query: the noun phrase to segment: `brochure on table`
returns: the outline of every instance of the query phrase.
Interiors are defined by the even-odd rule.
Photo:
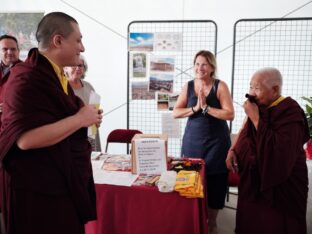
[[[138,176],[133,174],[129,171],[130,172],[120,171],[107,171],[102,169],[104,160],[91,160],[92,164],[94,181],[97,184],[107,184],[123,186],[130,186],[134,183],[133,182],[137,180]]]

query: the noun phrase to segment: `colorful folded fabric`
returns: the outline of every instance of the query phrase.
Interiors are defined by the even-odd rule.
[[[179,192],[180,195],[183,196],[190,198],[204,198],[203,187],[199,173],[195,171],[188,171],[182,170],[178,172],[176,179],[175,191]]]

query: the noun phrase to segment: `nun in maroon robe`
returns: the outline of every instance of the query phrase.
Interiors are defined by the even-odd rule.
[[[0,136],[0,143],[1,147],[0,158],[6,172],[6,186],[3,194],[5,203],[3,209],[6,233],[28,233],[37,234],[48,233],[55,234],[84,233],[84,223],[96,218],[95,195],[95,190],[90,159],[91,147],[87,139],[87,128],[82,128],[58,143],[49,147],[27,150],[20,150],[15,142],[26,131],[51,123],[55,122],[77,113],[83,104],[80,99],[75,96],[72,89],[68,85],[68,95],[64,92],[58,77],[49,61],[39,53],[37,49],[31,49],[25,62],[17,64],[11,71],[11,77],[5,91],[5,98]]]
[[[236,155],[239,168],[240,179],[236,221],[236,234],[304,234],[307,232],[306,227],[306,215],[308,183],[306,160],[303,144],[309,139],[307,124],[304,113],[296,101],[295,101],[288,96],[276,105],[268,108],[259,108],[259,122],[257,131],[249,118],[240,133],[237,141],[233,149]]]

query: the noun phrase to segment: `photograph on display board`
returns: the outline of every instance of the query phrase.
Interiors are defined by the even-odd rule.
[[[20,59],[24,61],[27,56],[28,52],[31,48],[39,46],[35,36],[37,26],[40,21],[44,15],[44,12],[28,13],[6,13],[0,12],[0,36],[5,34],[13,36],[18,40],[20,51]]]
[[[150,71],[153,72],[174,72],[175,65],[175,61],[174,56],[157,56],[153,55],[150,59]]]
[[[137,78],[141,79],[147,77],[147,54],[145,53],[132,53],[131,56],[130,67],[132,70],[131,75],[132,73],[132,78],[136,79]]]
[[[168,110],[169,106],[169,97],[168,93],[156,92],[155,95],[156,93],[157,106],[157,110]]]
[[[132,100],[151,100],[155,99],[155,92],[150,92],[149,89],[149,83],[148,81],[144,81],[142,82],[131,82],[131,92],[132,92],[131,96]]]
[[[154,37],[153,33],[130,33],[129,38],[129,51],[153,51],[153,43]]]
[[[161,32],[163,33],[154,33],[154,51],[181,51],[182,49],[182,33],[171,32],[165,33]]]
[[[169,98],[168,103],[168,109],[171,111],[173,111],[173,109],[176,103],[179,96],[179,93],[169,93],[168,98]]]
[[[157,110],[167,110],[172,111],[179,95],[178,93],[168,93],[156,92],[157,108]]]
[[[166,93],[172,93],[173,91],[173,82],[174,74],[172,73],[151,73],[150,75],[149,90],[150,92],[154,92],[158,91]]]

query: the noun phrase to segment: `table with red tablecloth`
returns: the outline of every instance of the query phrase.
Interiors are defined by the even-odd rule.
[[[162,193],[158,191],[157,187],[143,186],[130,186],[132,187],[103,184],[96,184],[97,206],[97,220],[89,222],[85,225],[86,234],[177,234],[204,234],[208,233],[207,228],[207,219],[206,198],[186,198],[181,196],[176,192],[166,193]],[[200,174],[203,175],[204,171],[203,167]]]

